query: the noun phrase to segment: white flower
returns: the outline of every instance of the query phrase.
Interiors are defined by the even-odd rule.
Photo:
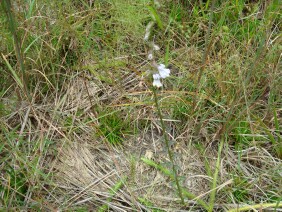
[[[158,74],[153,74],[153,80],[154,78],[153,82],[153,86],[158,87],[162,87],[162,85],[161,80],[160,82],[161,76]]]
[[[153,59],[153,55],[154,54],[150,53],[148,55],[148,60],[152,60]]]
[[[160,64],[159,66],[158,64],[158,68],[157,66],[159,73],[160,77],[164,79],[165,78],[169,76],[170,74],[170,69],[165,68],[165,65],[164,64]]]
[[[170,69],[165,68],[165,65],[163,64],[161,64],[157,66],[158,72],[158,73],[153,74],[153,86],[158,87],[162,87],[161,79],[163,79],[169,76],[170,74]]]

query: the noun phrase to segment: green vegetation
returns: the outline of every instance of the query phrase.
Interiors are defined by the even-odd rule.
[[[197,210],[212,211],[243,211],[281,208],[282,186],[282,130],[281,13],[279,0],[226,0],[187,1],[179,0],[78,0],[51,1],[37,0],[16,1],[2,0],[0,10],[0,175],[0,211],[14,210],[135,211]],[[163,81],[163,88],[152,89],[153,62],[166,64],[172,75]],[[153,53],[154,58],[151,62],[148,57],[152,45],[151,40],[161,48]],[[144,40],[146,26],[153,21],[149,42]]]
[[[107,111],[102,113],[100,114],[102,114],[99,118],[99,124],[98,131],[101,135],[101,136],[105,137],[108,142],[112,144],[118,144],[122,143],[123,139],[124,138],[126,134],[130,134],[131,133],[130,129],[129,121],[123,120],[123,115],[120,111],[115,111],[111,112]]]

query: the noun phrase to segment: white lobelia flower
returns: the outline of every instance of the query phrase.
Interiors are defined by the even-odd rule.
[[[157,66],[159,73],[160,77],[164,79],[165,78],[169,76],[170,74],[170,69],[165,68],[165,65],[163,64],[161,64]]]
[[[160,82],[161,76],[158,74],[153,74],[153,86],[158,87],[162,87],[162,85],[161,80]]]

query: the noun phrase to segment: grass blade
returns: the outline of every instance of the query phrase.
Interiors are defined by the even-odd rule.
[[[13,76],[13,77],[16,82],[20,87],[22,90],[24,87],[24,86],[22,82],[17,74],[14,69],[13,69],[8,61],[2,53],[1,53],[4,60],[8,68],[11,72]]]
[[[219,146],[217,162],[216,163],[215,171],[212,184],[212,188],[211,189],[212,191],[210,195],[209,208],[209,210],[208,211],[212,212],[213,210],[215,199],[216,193],[217,181],[219,170],[221,158],[221,153],[223,148],[224,140],[225,139],[222,139]]]

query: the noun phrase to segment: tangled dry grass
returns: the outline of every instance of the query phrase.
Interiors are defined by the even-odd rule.
[[[281,81],[279,35],[280,19],[272,14],[278,14],[274,0],[268,3],[256,1],[236,5],[231,2],[219,3],[214,10],[214,20],[211,25],[210,38],[205,36],[209,31],[210,5],[202,6],[195,2],[184,6],[189,8],[189,13],[173,1],[160,1],[163,6],[157,11],[166,24],[165,31],[155,29],[155,41],[162,49],[153,56],[163,61],[168,61],[172,76],[164,83],[164,89],[158,92],[159,101],[178,171],[186,203],[182,204],[177,194],[163,138],[163,132],[153,98],[150,75],[148,71],[151,67],[147,57],[148,50],[143,41],[144,28],[151,17],[146,8],[151,2],[144,0],[134,2],[114,0],[78,3],[70,1],[48,3],[42,1],[35,2],[34,17],[29,16],[25,8],[15,3],[17,18],[23,34],[22,47],[25,51],[25,65],[28,70],[29,94],[24,93],[11,74],[6,62],[18,73],[18,66],[12,41],[9,37],[8,29],[0,34],[6,40],[1,45],[2,59],[0,69],[3,73],[0,110],[0,178],[0,210],[93,211],[205,211],[215,191],[214,207],[210,211],[226,211],[247,206],[241,210],[281,210],[282,180],[281,141]],[[242,6],[239,21],[235,20],[232,12]],[[43,28],[48,31],[42,35]]]

